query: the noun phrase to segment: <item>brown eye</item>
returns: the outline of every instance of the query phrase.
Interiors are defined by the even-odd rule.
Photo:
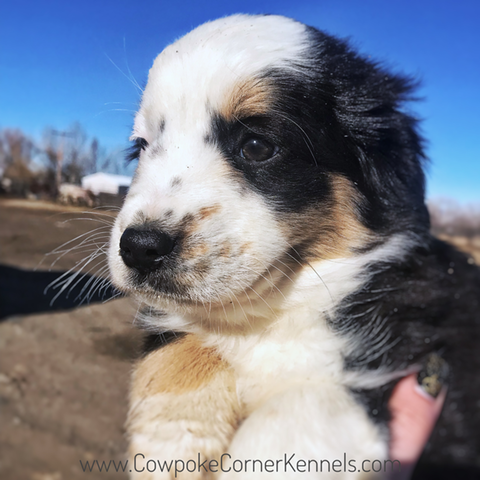
[[[276,154],[278,149],[265,140],[253,137],[244,142],[242,146],[240,151],[240,155],[247,160],[257,162],[265,161],[271,158]]]

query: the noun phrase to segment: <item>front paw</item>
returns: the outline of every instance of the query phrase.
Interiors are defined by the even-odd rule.
[[[238,425],[239,411],[234,378],[231,371],[212,349],[205,348],[192,336],[186,336],[181,340],[152,353],[139,362],[135,372],[127,428],[131,441],[130,446],[131,478],[138,480],[189,479],[193,480],[213,478],[208,463],[218,458],[225,452]]]

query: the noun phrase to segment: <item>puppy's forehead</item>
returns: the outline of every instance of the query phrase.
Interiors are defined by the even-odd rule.
[[[236,15],[202,25],[165,49],[156,59],[150,71],[148,82],[135,123],[134,135],[143,136],[149,132],[153,134],[160,124],[165,121],[171,112],[176,112],[177,117],[182,116],[181,122],[193,121],[198,123],[209,110],[232,115],[235,107],[240,108],[240,104],[254,105],[258,108],[267,101],[268,82],[262,74],[273,68],[292,69],[305,58],[308,42],[305,25],[284,17]]]

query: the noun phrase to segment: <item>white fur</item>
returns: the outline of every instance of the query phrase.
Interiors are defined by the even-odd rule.
[[[256,17],[240,15],[205,24],[164,50],[153,64],[131,138],[145,138],[150,145],[142,155],[129,195],[113,229],[110,252],[110,266],[115,285],[134,294],[142,303],[166,312],[167,316],[142,318],[150,329],[157,331],[173,330],[194,333],[208,346],[214,346],[235,372],[238,395],[245,419],[228,450],[233,458],[276,458],[290,452],[302,458],[339,459],[345,452],[357,460],[387,458],[385,434],[370,422],[364,410],[352,398],[348,387],[370,388],[399,374],[386,372],[382,378],[364,374],[346,374],[343,368],[343,357],[356,348],[355,338],[335,333],[327,322],[341,300],[367,282],[366,266],[376,261],[399,258],[411,247],[411,241],[405,236],[394,237],[369,253],[304,265],[290,272],[279,259],[290,249],[290,238],[278,222],[268,202],[257,192],[242,193],[219,151],[204,140],[211,124],[211,112],[220,108],[225,98],[238,82],[250,78],[269,66],[294,69],[295,60],[306,55],[305,26],[276,16]],[[134,288],[129,282],[129,271],[118,254],[119,237],[140,213],[148,220],[164,220],[169,209],[174,213],[167,221],[174,225],[187,215],[218,204],[220,211],[201,224],[195,234],[198,241],[203,242],[214,259],[211,271],[189,291],[196,304],[165,297],[146,287]],[[155,416],[148,432],[136,433],[134,439],[158,455],[193,453],[198,445],[178,436],[179,429],[171,430]],[[345,474],[303,474],[302,478],[345,478]],[[169,399],[163,395],[156,405],[144,409],[159,412]],[[229,258],[219,255],[220,247],[229,244],[233,250]],[[182,180],[179,188],[171,185],[174,178]],[[241,479],[258,478],[253,474],[243,473]],[[241,254],[241,245],[249,243],[248,251]],[[185,258],[185,265],[194,265],[195,259]],[[292,478],[287,473],[273,478]]]
[[[188,132],[188,141],[193,128],[205,129],[209,116],[207,108],[218,109],[222,104],[234,85],[242,80],[252,78],[260,71],[269,66],[294,69],[293,64],[304,55],[307,46],[304,25],[279,16],[252,17],[247,15],[236,15],[204,24],[165,49],[156,59],[149,75],[149,80],[143,96],[140,109],[136,117],[132,137],[143,137],[150,143],[154,141],[160,124],[164,120],[177,122],[178,131]],[[184,158],[187,162],[192,159]]]
[[[383,436],[368,418],[366,412],[340,387],[330,382],[313,382],[292,387],[275,396],[252,412],[238,430],[229,448],[229,453],[233,459],[239,459],[245,461],[249,459],[283,459],[285,455],[289,458],[294,453],[296,460],[327,460],[331,463],[345,454],[359,466],[366,459],[387,459],[387,449]],[[337,473],[318,472],[314,469],[300,474],[292,469],[283,467],[273,478],[289,479],[304,478],[310,479],[319,478],[335,479],[362,478],[360,472],[350,473],[341,472]],[[265,478],[265,473],[249,471],[241,475],[241,479],[250,479]],[[224,473],[220,478],[231,478],[230,473]]]

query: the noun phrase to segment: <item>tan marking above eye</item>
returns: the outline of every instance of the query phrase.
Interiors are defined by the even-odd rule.
[[[226,120],[231,120],[253,116],[266,114],[270,108],[273,100],[273,87],[267,79],[261,78],[251,78],[240,82],[232,88],[232,93],[221,107],[220,113]]]

